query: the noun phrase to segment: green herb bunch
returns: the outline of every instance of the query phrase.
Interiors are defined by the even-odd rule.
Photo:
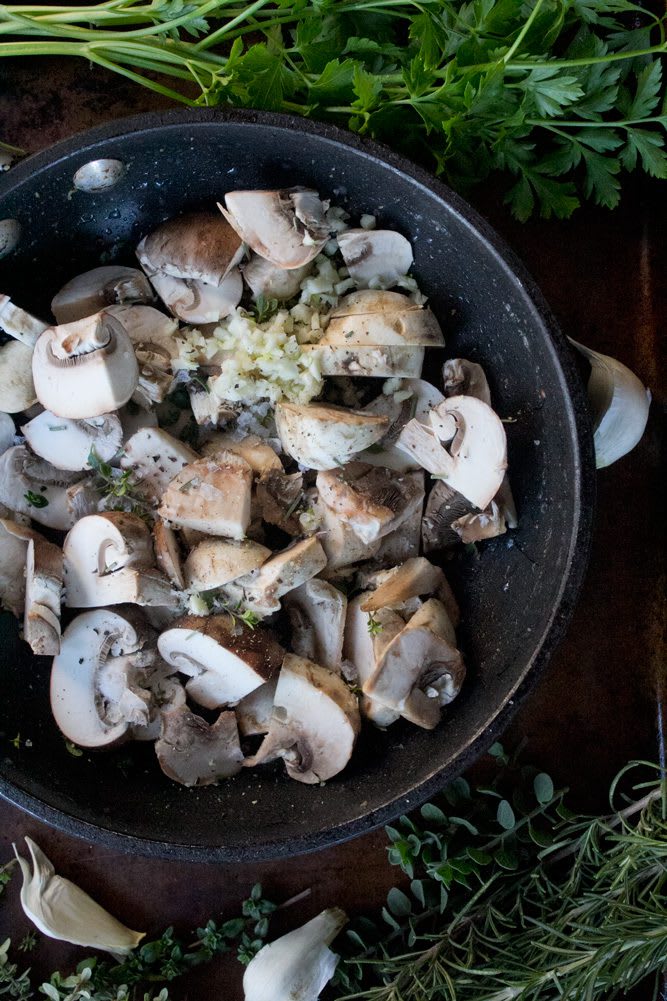
[[[611,209],[620,201],[620,173],[639,167],[654,177],[667,177],[664,135],[667,122],[661,60],[667,52],[666,17],[630,0],[256,0],[246,5],[235,0],[110,0],[90,6],[0,5],[0,56],[77,55],[183,104],[213,106],[223,104],[289,112],[335,122],[384,141],[433,167],[461,190],[499,171],[512,177],[505,197],[517,218],[526,219],[537,209],[545,217],[568,217],[585,197]]]

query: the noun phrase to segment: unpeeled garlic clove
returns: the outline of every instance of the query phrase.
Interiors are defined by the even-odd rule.
[[[650,392],[630,369],[614,358],[595,351],[569,338],[570,342],[589,362],[591,370],[587,388],[588,398],[594,422],[594,441],[597,469],[603,468],[612,464],[630,451],[638,444],[646,427],[651,399]]]
[[[144,939],[145,934],[130,930],[118,921],[71,881],[56,874],[52,864],[32,838],[26,837],[25,841],[28,847],[32,862],[32,870],[29,862],[19,855],[15,845],[13,847],[23,878],[20,898],[22,907],[26,915],[42,933],[49,937],[77,945],[109,952],[117,956],[126,956]]]
[[[262,948],[252,960],[245,971],[243,983],[245,1001],[315,1001],[333,975],[339,958],[328,947],[348,920],[346,913],[338,908],[326,909],[304,925]]]

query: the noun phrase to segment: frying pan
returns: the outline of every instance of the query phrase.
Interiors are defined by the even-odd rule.
[[[466,685],[436,731],[425,732],[400,721],[385,732],[365,726],[351,765],[324,787],[302,785],[284,777],[280,764],[245,772],[216,787],[188,790],[162,777],[150,746],[134,744],[110,753],[72,755],[52,721],[48,703],[48,662],[32,656],[10,614],[2,614],[0,664],[0,792],[9,800],[56,827],[98,843],[157,856],[206,861],[249,861],[319,849],[384,824],[432,795],[491,744],[537,680],[568,624],[587,561],[593,508],[594,461],[584,393],[569,350],[543,298],[520,263],[481,218],[462,199],[414,165],[379,146],[322,124],[265,113],[206,110],[153,114],[117,121],[74,137],[26,160],[0,179],[0,220],[17,220],[21,230],[15,248],[0,260],[0,289],[33,312],[48,317],[50,297],[73,275],[106,262],[134,263],[133,250],[141,236],[163,220],[188,209],[211,205],[230,189],[309,185],[353,213],[375,212],[381,224],[404,233],[415,247],[414,271],[447,335],[446,356],[465,356],[485,366],[497,412],[507,419],[509,466],[520,517],[520,528],[446,564],[463,611],[460,638],[469,670]],[[72,183],[77,170],[98,159],[118,162],[93,172],[98,190],[81,190]]]

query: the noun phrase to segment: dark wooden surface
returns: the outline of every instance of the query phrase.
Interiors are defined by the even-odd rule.
[[[667,340],[667,203],[664,183],[629,183],[621,208],[613,213],[587,207],[568,222],[536,221],[521,226],[510,219],[494,189],[476,191],[473,200],[524,260],[545,293],[565,333],[630,364],[651,389],[654,400],[649,427],[641,444],[630,456],[598,476],[598,508],[590,568],[571,628],[540,686],[511,725],[508,741],[527,740],[527,753],[562,783],[569,784],[579,802],[591,808],[603,806],[607,784],[616,769],[632,756],[655,756],[656,685],[664,665],[664,487],[659,477],[664,429],[665,380],[664,345]],[[397,877],[386,861],[385,838],[381,831],[321,853],[262,865],[214,866],[156,861],[100,849],[52,830],[7,804],[0,801],[0,862],[11,855],[11,843],[30,833],[47,852],[59,872],[75,880],[132,927],[154,933],[173,922],[183,932],[213,916],[232,915],[254,881],[261,880],[272,899],[282,900],[311,887],[311,897],[280,915],[276,928],[304,921],[326,905],[338,904],[357,914],[375,908]],[[0,66],[0,138],[32,153],[67,135],[122,115],[165,106],[164,100],[84,65],[47,60]],[[242,997],[240,968],[222,959],[174,986],[174,996],[182,1000],[216,996],[235,1001]],[[43,939],[27,960],[37,975],[72,966],[82,955],[76,949]],[[18,942],[29,929],[18,902],[18,879],[14,879],[0,907],[0,943],[8,934]]]

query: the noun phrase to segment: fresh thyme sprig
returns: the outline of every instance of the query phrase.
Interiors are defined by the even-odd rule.
[[[544,216],[568,217],[584,197],[609,208],[619,203],[621,174],[639,167],[652,176],[666,178],[664,89],[661,62],[667,51],[667,15],[653,12],[650,4],[621,0],[314,0],[255,0],[246,4],[232,0],[108,0],[94,5],[50,6],[0,5],[0,57],[74,56],[114,72],[175,101],[194,106],[234,105],[289,112],[339,123],[424,159],[455,186],[464,189],[498,171],[511,178],[506,200],[520,220],[537,210]]]
[[[139,491],[139,484],[134,478],[132,469],[121,470],[114,467],[109,463],[101,459],[93,446],[88,456],[87,463],[96,475],[96,485],[103,496],[108,499],[110,510],[125,510],[144,518],[149,518],[151,514]]]

